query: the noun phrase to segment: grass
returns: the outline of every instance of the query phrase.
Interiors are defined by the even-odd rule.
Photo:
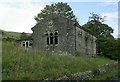
[[[21,33],[17,32],[15,32],[3,31],[4,33],[2,37],[4,38],[8,38],[9,36],[9,38],[20,39]],[[25,33],[29,36],[30,36],[30,33]]]
[[[92,80],[106,80],[107,77],[112,77],[116,76],[117,79],[118,73],[120,73],[120,69],[118,69],[116,70],[108,71],[105,73],[95,76]],[[114,79],[114,78],[113,77],[113,79]]]
[[[31,49],[27,49],[19,47],[18,44],[8,42],[4,43],[3,41],[3,50],[2,57],[3,63],[2,61],[3,67],[2,66],[3,74],[3,80],[39,80],[49,78],[57,78],[66,75],[68,76],[73,73],[82,72],[88,70],[93,70],[99,67],[104,64],[109,63],[111,63],[116,62],[116,61],[108,59],[108,58],[101,57],[97,57],[93,58],[94,57],[77,56],[69,56],[53,54],[49,53],[45,53],[41,52]]]

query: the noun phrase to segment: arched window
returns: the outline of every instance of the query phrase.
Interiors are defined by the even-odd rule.
[[[55,32],[55,34],[54,38],[55,44],[58,44],[58,32]]]
[[[21,47],[26,47],[26,48],[30,47],[30,41],[22,41],[21,43]]]
[[[58,32],[52,33],[53,32],[49,33],[45,33],[47,41],[47,45],[54,44],[58,44]]]
[[[53,44],[53,33],[50,33],[50,44]]]

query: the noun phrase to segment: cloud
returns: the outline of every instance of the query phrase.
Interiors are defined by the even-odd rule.
[[[107,19],[118,19],[118,12],[111,12],[109,13],[101,13],[102,16],[107,16]]]
[[[118,38],[118,12],[112,12],[108,13],[104,13],[100,14],[103,16],[107,16],[105,23],[109,25],[109,26],[113,28],[111,29],[114,29],[114,33],[112,35],[116,38]]]
[[[32,32],[31,29],[35,24],[37,22],[34,20],[34,16],[36,16],[40,11],[40,10],[44,8],[46,4],[47,4],[49,3],[44,3],[42,2],[35,4],[36,3],[28,0],[15,0],[12,2],[9,1],[11,0],[3,0],[5,1],[0,1],[1,2],[0,5],[0,29],[12,31],[23,32]],[[16,6],[17,5],[19,6]]]
[[[107,2],[102,2],[98,4],[98,6],[107,7],[105,6],[116,5],[119,3],[117,2],[113,2],[105,1]]]
[[[96,5],[102,7],[107,7],[112,5],[113,6],[118,6],[118,4],[119,0],[103,0],[105,1],[101,1]]]
[[[43,0],[45,1],[37,0],[0,0],[0,29],[5,30],[11,31],[22,32],[30,32],[28,33],[32,32],[31,29],[35,24],[37,22],[34,20],[34,16],[36,16],[40,11],[40,10],[44,8],[46,4],[50,4],[50,2],[54,2],[55,1]],[[100,14],[103,16],[107,16],[107,19],[110,19],[110,22],[107,24],[111,24],[111,26],[115,28],[116,29],[115,32],[117,32],[117,27],[115,27],[113,26],[116,26],[116,21],[113,20],[113,19],[117,20],[116,19],[118,15],[117,16],[117,12],[111,12],[109,13],[104,13]],[[65,1],[71,2],[77,2],[75,1],[82,2],[79,0],[71,1],[66,0],[62,2],[66,2]],[[89,1],[84,1],[87,2],[91,2]],[[55,0],[56,2],[59,0]],[[97,1],[92,0],[95,2]],[[113,23],[114,25],[112,25]],[[111,22],[112,20],[112,23]]]

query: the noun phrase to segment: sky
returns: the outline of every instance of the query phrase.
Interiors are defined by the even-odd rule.
[[[114,33],[112,34],[115,38],[118,37],[118,0],[88,0],[90,1],[86,0],[0,0],[0,29],[3,30],[8,31],[21,32],[32,33],[31,28],[35,26],[36,22],[34,19],[34,18],[37,14],[41,12],[41,8],[42,9],[47,5],[51,5],[49,4],[63,1],[61,2],[67,2],[70,7],[72,8],[73,12],[77,18],[79,22],[80,25],[84,25],[88,21],[90,14],[91,13],[93,12],[97,14],[101,14],[103,16],[107,16],[106,21],[103,23],[107,24],[114,29]]]

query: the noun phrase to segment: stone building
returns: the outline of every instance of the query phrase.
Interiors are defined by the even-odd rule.
[[[59,15],[55,14],[49,14],[49,15],[45,17],[42,21],[38,23],[32,28],[33,34],[32,36],[33,40],[33,48],[41,51],[50,52],[60,53],[71,54],[76,55],[74,54],[83,55],[95,55],[96,53],[96,42],[97,38],[92,35],[88,33],[82,29],[81,29],[79,24],[73,21]]]

